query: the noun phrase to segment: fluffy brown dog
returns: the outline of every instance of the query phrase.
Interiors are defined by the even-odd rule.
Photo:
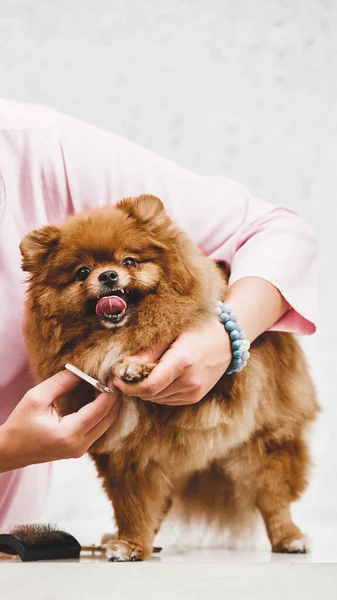
[[[306,552],[303,535],[291,519],[290,504],[305,490],[310,462],[305,435],[318,410],[314,389],[302,351],[291,334],[265,333],[254,342],[247,367],[241,373],[223,377],[205,398],[196,405],[173,407],[159,405],[124,396],[118,420],[90,449],[105,490],[113,505],[118,527],[118,538],[109,542],[108,555],[112,560],[144,560],[151,554],[153,538],[172,502],[180,502],[189,518],[203,515],[222,526],[244,525],[257,510],[262,514],[273,550],[277,552]],[[105,383],[114,373],[128,382],[138,381],[148,375],[154,365],[127,364],[129,357],[162,341],[172,342],[181,332],[213,318],[216,301],[226,297],[226,283],[219,268],[199,251],[195,244],[170,221],[160,200],[149,195],[121,201],[116,207],[108,207],[71,217],[61,226],[50,226],[28,233],[21,242],[22,268],[31,273],[26,310],[24,332],[34,375],[39,382],[63,369],[68,361]],[[93,400],[93,392],[85,383],[59,403],[58,409],[64,415]]]

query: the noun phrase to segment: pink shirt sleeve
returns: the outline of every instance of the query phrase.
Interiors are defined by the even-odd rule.
[[[271,329],[303,334],[311,334],[315,332],[317,273],[317,250],[315,237],[311,228],[290,208],[272,205],[250,195],[244,187],[223,177],[202,177],[182,168],[123,138],[77,122],[64,128],[60,134],[68,187],[68,198],[73,209],[79,211],[86,207],[101,206],[108,203],[114,203],[123,197],[147,193],[157,195],[163,200],[170,215],[212,259],[225,261],[231,268],[230,284],[244,277],[256,276],[267,280],[280,290],[291,308]]]

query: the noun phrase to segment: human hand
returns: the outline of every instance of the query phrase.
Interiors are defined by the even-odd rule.
[[[77,458],[84,454],[87,450],[108,428],[115,420],[118,414],[120,404],[117,390],[113,390],[113,394],[105,393],[99,394],[94,401],[84,406],[77,412],[60,418],[53,404],[59,397],[75,389],[81,381],[78,377],[67,371],[62,371],[28,391],[11,414],[4,425],[0,427],[0,472],[23,467],[27,465],[69,458]]]
[[[139,383],[127,384],[120,379],[115,378],[110,382],[124,393],[130,396],[136,396],[144,400],[174,406],[196,403],[201,400],[223,375],[231,361],[231,347],[229,337],[224,328],[216,317],[203,326],[187,331],[180,335],[170,347],[164,344],[160,344],[151,350],[130,358],[128,362],[152,363],[160,358],[160,361],[146,379]]]

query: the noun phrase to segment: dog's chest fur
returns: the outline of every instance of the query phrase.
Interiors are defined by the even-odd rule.
[[[94,452],[113,455],[120,452],[126,454],[135,447],[135,440],[138,440],[138,459],[145,469],[149,461],[154,460],[162,464],[166,471],[177,470],[177,464],[182,472],[206,467],[210,461],[223,456],[232,448],[248,440],[255,427],[255,413],[259,395],[252,390],[250,400],[243,415],[240,410],[233,419],[228,416],[228,412],[211,391],[201,404],[172,409],[172,418],[169,414],[169,427],[166,418],[160,418],[163,413],[170,413],[169,407],[160,407],[155,414],[139,399],[123,396],[118,418],[106,433],[93,446]],[[123,350],[123,344],[116,339],[101,351],[101,360],[98,360],[97,354],[88,357],[82,367],[85,371],[95,376],[102,382],[106,382],[112,366],[125,359],[129,354]]]
[[[140,468],[145,470],[150,461],[154,461],[161,465],[166,474],[176,476],[177,472],[181,475],[206,468],[213,460],[224,457],[232,448],[245,442],[249,439],[255,428],[255,421],[254,414],[256,403],[252,402],[250,410],[234,419],[230,420],[226,418],[217,401],[210,394],[201,410],[190,421],[190,427],[185,427],[185,419],[180,418],[191,409],[187,407],[181,409],[180,413],[171,421],[170,426],[161,423],[157,416],[151,423],[152,416],[146,413],[141,400],[124,397],[118,419],[104,435],[96,442],[94,450],[98,453],[109,454],[112,460],[116,457],[121,455],[125,456],[137,454],[137,460]]]

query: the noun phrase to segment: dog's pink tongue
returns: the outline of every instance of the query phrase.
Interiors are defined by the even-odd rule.
[[[96,306],[96,313],[99,315],[109,314],[110,315],[114,314],[118,314],[122,312],[127,309],[127,304],[123,299],[118,296],[108,296],[100,299]]]

